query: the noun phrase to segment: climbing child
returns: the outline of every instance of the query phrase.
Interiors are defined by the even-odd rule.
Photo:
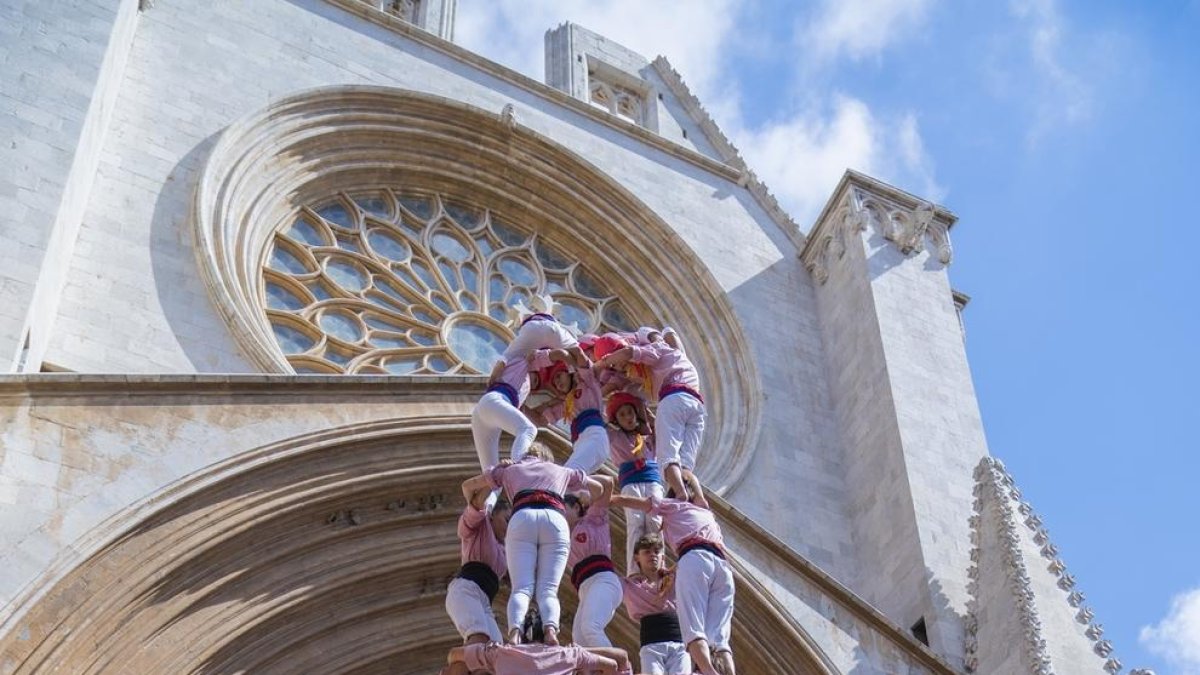
[[[532,356],[531,367],[535,368],[537,380],[558,398],[535,409],[532,414],[546,424],[553,424],[561,420],[569,423],[573,452],[564,465],[569,468],[580,468],[586,473],[593,473],[603,464],[609,453],[602,407],[601,387],[591,367],[572,369],[568,364],[569,354],[564,350],[537,350]]]
[[[640,538],[634,546],[635,568],[631,568],[630,574],[622,579],[624,604],[629,617],[639,623],[640,647],[640,671],[646,675],[672,675],[692,672],[691,660],[684,645],[675,603],[674,582],[674,571],[664,568],[663,543],[658,535],[647,535]]]
[[[492,609],[492,603],[499,589],[500,581],[506,571],[506,558],[503,543],[512,509],[506,501],[499,501],[489,510],[486,505],[491,490],[485,488],[469,490],[464,482],[463,493],[468,502],[458,522],[462,565],[457,576],[448,586],[446,601],[447,612],[466,644],[494,641],[503,639]]]
[[[587,647],[612,647],[605,630],[622,601],[622,587],[611,558],[611,542],[608,510],[613,489],[612,478],[597,477],[604,489],[598,499],[588,499],[572,494],[566,496],[566,517],[572,533],[568,563],[572,583],[578,592],[579,603],[573,624],[574,643]]]
[[[640,497],[663,496],[662,478],[655,454],[654,438],[651,434],[644,401],[635,395],[623,392],[612,394],[607,403],[606,414],[608,422],[607,435],[611,460],[618,468],[618,478],[621,494]],[[633,549],[637,541],[645,535],[658,533],[661,528],[661,521],[638,510],[626,509],[626,540],[627,570],[634,567]]]

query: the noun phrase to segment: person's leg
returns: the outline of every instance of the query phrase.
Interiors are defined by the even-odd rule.
[[[734,611],[735,584],[731,568],[726,560],[717,559],[710,587],[709,602],[706,615],[706,633],[710,639],[717,663],[724,675],[735,675],[733,656],[730,645],[732,616]]]
[[[676,498],[687,499],[687,494],[680,465],[687,419],[686,403],[681,400],[686,394],[673,394],[661,400],[656,413],[655,424],[655,442],[659,460],[663,467],[668,487],[674,489]]]
[[[504,395],[497,392],[489,392],[479,400],[472,412],[471,419],[472,434],[480,465],[482,471],[499,463],[499,444],[501,432],[501,428],[494,412]]]
[[[559,583],[566,569],[569,550],[569,529],[565,517],[559,512],[547,509],[537,510],[540,515],[538,527],[537,566],[535,581],[535,592],[544,627],[548,644],[557,644],[557,632],[560,625],[561,608],[558,597]]]
[[[488,408],[489,419],[494,420],[495,425],[499,428],[513,436],[510,458],[515,462],[525,455],[536,438],[537,428],[529,418],[505,399],[503,399]],[[497,446],[497,456],[499,451]]]
[[[532,597],[535,590],[535,577],[537,558],[537,524],[532,516],[538,512],[533,510],[522,510],[513,515],[509,523],[505,546],[508,572],[512,586],[512,590],[507,608],[507,627],[509,638],[514,630],[520,631]]]
[[[600,468],[608,457],[609,451],[608,436],[604,426],[594,426],[584,429],[574,443],[572,453],[564,464],[567,468],[580,469],[589,474],[593,473]]]
[[[686,395],[676,395],[683,398],[682,402],[686,404],[686,414],[680,452],[680,463],[684,470],[689,472],[694,470],[699,449],[702,442],[706,421],[706,412],[704,404],[698,400]]]
[[[684,644],[675,642],[663,644],[669,645],[664,660],[666,670],[665,672],[673,674],[682,673],[691,673],[693,669],[691,659]]]
[[[579,594],[580,600],[573,629],[575,643],[585,647],[611,647],[612,645],[605,632],[622,600],[622,589],[620,579],[612,572],[601,572],[588,579],[581,585]]]
[[[639,653],[639,672],[643,675],[675,675],[679,673],[687,673],[690,671],[674,670],[668,670],[666,666],[666,652],[665,645],[670,643],[654,643],[640,647]]]

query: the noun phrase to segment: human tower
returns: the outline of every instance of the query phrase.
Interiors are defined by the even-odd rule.
[[[533,311],[519,306],[517,334],[489,375],[489,385],[472,413],[472,431],[482,473],[462,483],[467,505],[458,523],[463,566],[448,588],[445,607],[465,644],[450,651],[443,675],[598,675],[633,674],[633,662],[623,649],[614,648],[604,631],[621,604],[640,627],[639,672],[657,675],[736,675],[729,639],[735,588],[719,527],[693,471],[705,424],[705,408],[696,372],[677,334],[669,328],[576,337],[553,316],[553,300],[540,296]],[[536,439],[537,425],[561,423],[569,425],[573,452],[562,466]],[[574,644],[561,644],[559,586],[565,572],[578,592],[579,604],[573,623]],[[611,557],[610,508],[624,508],[627,526],[627,576],[619,575]],[[503,634],[491,609],[504,575],[512,583]],[[513,435],[510,459],[500,460],[501,432]],[[618,481],[596,473],[608,458],[618,467]],[[672,567],[665,566],[664,539],[678,562]]]

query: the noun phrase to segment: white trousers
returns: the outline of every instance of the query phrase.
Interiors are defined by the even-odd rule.
[[[662,642],[642,646],[639,653],[640,661],[640,672],[644,675],[667,675],[690,674],[692,670],[691,660],[684,644],[679,642]]]
[[[579,603],[573,624],[573,638],[575,643],[584,647],[611,647],[612,643],[606,636],[605,629],[612,619],[623,598],[623,590],[620,580],[614,572],[604,571],[587,578],[579,588]]]
[[[730,647],[731,622],[734,609],[734,583],[732,571],[727,561],[707,551],[695,549],[685,554],[678,562],[675,587],[677,608],[684,645],[699,639],[706,639],[713,651],[728,651]]]
[[[459,633],[464,641],[475,634],[483,634],[488,636],[490,641],[500,642],[503,638],[486,594],[475,582],[462,578],[454,578],[447,588],[446,610]]]
[[[702,440],[706,417],[705,406],[701,401],[686,393],[677,393],[668,396],[660,401],[656,412],[655,431],[655,441],[659,460],[664,467],[673,463],[678,463],[684,468],[690,470],[694,469],[697,455]]]
[[[506,349],[503,356],[504,362],[510,364],[515,360],[523,360],[532,352],[538,349],[568,349],[578,346],[578,341],[560,322],[536,319],[528,322],[519,328],[513,340]]]
[[[473,438],[481,468],[485,470],[499,463],[500,457],[499,443],[502,430],[514,436],[510,458],[515,462],[526,454],[536,437],[537,427],[525,415],[512,405],[504,394],[494,391],[483,395],[472,411],[471,422]]]
[[[508,630],[521,628],[532,597],[536,597],[543,625],[557,628],[560,624],[561,607],[558,598],[559,584],[566,568],[569,549],[569,528],[564,516],[556,510],[528,508],[516,512],[510,520],[506,537],[506,554],[508,574],[512,584],[512,591],[507,608]]]
[[[606,429],[602,426],[592,426],[583,430],[574,442],[571,455],[564,464],[565,467],[573,469],[578,468],[589,474],[593,473],[602,466],[609,454],[609,443]]]
[[[634,548],[638,540],[643,536],[650,534],[657,534],[661,531],[662,523],[660,518],[635,509],[625,509],[627,536],[626,545],[627,571],[631,572],[637,569],[634,559]],[[662,498],[664,494],[663,486],[658,483],[645,482],[629,484],[620,489],[622,495],[646,498],[653,496]]]

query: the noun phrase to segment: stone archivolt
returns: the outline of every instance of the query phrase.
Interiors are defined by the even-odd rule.
[[[435,96],[381,87],[354,86],[319,89],[287,98],[232,125],[223,133],[207,163],[196,194],[194,219],[199,263],[216,306],[249,359],[265,372],[293,372],[265,314],[261,270],[272,234],[290,224],[300,209],[342,191],[388,184],[428,194],[454,194],[473,207],[491,209],[516,222],[529,223],[539,239],[571,259],[580,261],[622,302],[629,317],[653,317],[693,337],[688,352],[702,375],[710,412],[707,443],[721,451],[705,452],[698,472],[717,493],[727,491],[743,477],[757,440],[759,411],[758,378],[749,347],[724,292],[673,230],[636,197],[577,155],[501,115]]]
[[[154,499],[164,506],[136,522],[111,527],[115,537],[49,588],[0,640],[5,673],[68,672],[84,675],[107,673],[349,673],[428,674],[459,640],[444,611],[445,588],[460,562],[454,523],[463,505],[457,484],[477,471],[467,420],[461,416],[365,423],[326,431],[244,453],[161,491]],[[739,571],[733,646],[748,673],[828,674],[810,639],[788,622],[756,584]],[[637,627],[620,613],[608,632],[622,647],[635,648]],[[564,617],[572,615],[578,600],[568,585],[563,585]],[[622,515],[613,512],[614,543],[624,542]],[[565,456],[568,443],[558,438],[556,450]]]

